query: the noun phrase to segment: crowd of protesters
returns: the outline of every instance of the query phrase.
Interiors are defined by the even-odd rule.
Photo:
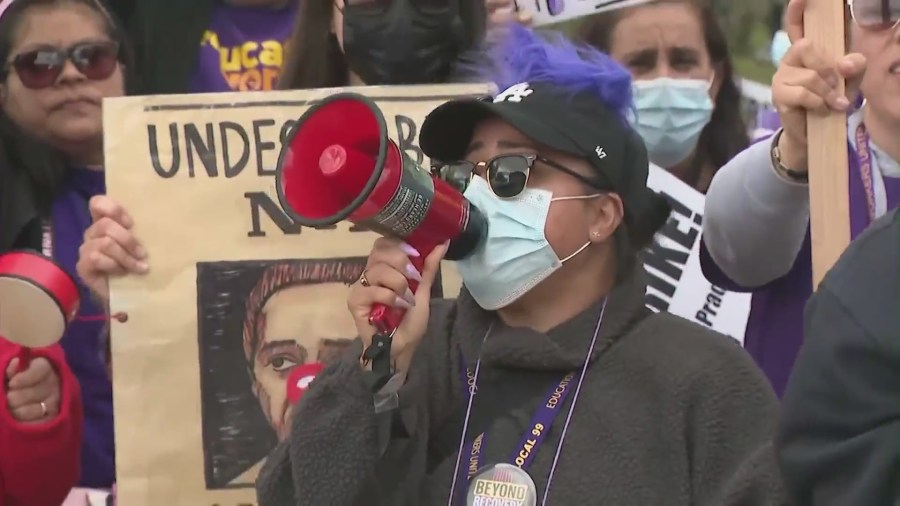
[[[561,335],[556,327],[586,334],[565,346],[602,345],[581,312],[608,309],[609,350],[595,362],[580,349],[534,358],[533,368],[542,372],[593,365],[582,403],[596,402],[597,422],[577,417],[572,436],[584,453],[575,464],[585,473],[601,473],[585,481],[561,474],[560,504],[603,497],[612,504],[792,505],[891,506],[900,499],[900,327],[899,231],[893,211],[900,199],[900,4],[893,0],[848,0],[846,10],[847,54],[836,61],[803,35],[807,0],[788,1],[772,40],[772,106],[749,125],[726,36],[712,8],[701,0],[646,0],[581,18],[573,35],[543,34],[511,0],[2,0],[0,15],[0,254],[24,248],[50,256],[78,280],[83,302],[60,344],[40,351],[27,367],[18,367],[16,345],[0,338],[4,401],[0,403],[0,506],[87,505],[89,490],[114,491],[116,476],[110,340],[107,322],[110,277],[145,274],[152,267],[127,209],[105,194],[103,133],[102,99],[123,96],[468,82],[496,77],[476,70],[491,57],[515,68],[493,83],[504,90],[510,75],[577,101],[527,113],[572,116],[568,129],[593,110],[598,121],[564,136],[613,135],[636,154],[616,167],[612,186],[593,182],[590,153],[572,152],[492,110],[463,130],[440,133],[437,113],[422,128],[421,148],[433,159],[465,159],[474,180],[460,191],[509,217],[518,194],[547,202],[542,235],[553,260],[538,284],[519,290],[534,298],[515,311],[471,277],[458,301],[439,306],[419,291],[421,329],[414,333],[426,343],[408,368],[438,375],[454,361],[483,359],[472,339],[495,313],[501,322],[494,360],[528,361],[518,343]],[[743,346],[677,317],[646,318],[641,306],[615,302],[645,291],[641,268],[623,269],[622,250],[610,246],[628,236],[636,254],[662,225],[640,198],[651,162],[706,196],[700,256],[703,273],[717,287],[753,294]],[[286,434],[259,480],[259,504],[443,504],[454,494],[456,445],[414,433],[402,444],[392,439],[378,469],[409,490],[375,489],[354,473],[374,473],[371,461],[341,460],[340,446],[365,443],[366,432],[348,433],[333,454],[302,465],[291,457],[304,446],[315,421]],[[806,115],[831,111],[847,115],[852,246],[814,296],[812,280],[808,172]],[[397,272],[413,253],[389,241],[376,244],[365,276],[351,289],[351,306],[363,311],[380,296],[403,299],[407,278]],[[535,173],[513,198],[499,201],[477,167],[498,164],[511,155],[526,157]],[[398,428],[415,433],[423,424],[459,423],[473,403],[440,379],[428,379],[428,388],[445,388],[422,414],[427,421]],[[432,327],[461,316],[471,321],[441,337],[460,344],[462,355],[445,354]],[[343,404],[307,401],[299,414],[312,420],[328,409],[363,409],[349,400]],[[315,383],[355,382],[344,361]],[[617,431],[642,444],[627,448],[591,429]],[[327,498],[303,484],[331,479],[335,474]],[[512,153],[492,148],[509,137],[518,141]],[[548,478],[536,481],[549,491],[556,461]],[[593,478],[607,491],[592,496]],[[371,339],[360,321],[361,346]],[[441,367],[414,364],[445,359]],[[537,315],[561,304],[554,316]]]

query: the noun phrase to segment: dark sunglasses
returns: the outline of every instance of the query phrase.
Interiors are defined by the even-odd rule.
[[[846,0],[848,5],[851,17],[858,26],[866,30],[877,31],[892,29],[900,22],[900,0]]]
[[[7,64],[7,68],[12,67],[25,87],[32,89],[40,89],[49,87],[55,84],[62,72],[67,61],[71,61],[78,71],[90,80],[104,80],[110,77],[118,66],[119,46],[116,42],[85,42],[73,45],[69,48],[44,47],[16,55],[11,62]]]
[[[466,161],[458,161],[446,163],[437,163],[433,165],[432,172],[433,176],[446,182],[463,193],[474,176],[476,167],[484,166],[486,170],[486,180],[494,194],[501,198],[512,198],[518,196],[526,187],[533,164],[538,161],[555,169],[565,173],[598,190],[604,190],[603,186],[553,161],[535,155],[515,154],[505,154],[492,158],[486,162],[474,163]]]

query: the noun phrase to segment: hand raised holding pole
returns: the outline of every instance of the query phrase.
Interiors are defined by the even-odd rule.
[[[810,110],[807,114],[807,164],[809,168],[810,218],[812,250],[813,283],[815,288],[850,242],[850,223],[846,113],[832,108],[827,108],[820,112]],[[835,0],[793,0],[788,8],[794,10],[792,24],[796,24],[798,5],[803,6],[803,37],[812,46],[820,50],[823,57],[836,62],[843,58],[845,53],[845,24],[843,3]],[[845,92],[844,76],[835,77],[838,91],[842,96]]]

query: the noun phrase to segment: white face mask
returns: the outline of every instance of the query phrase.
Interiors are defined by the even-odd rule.
[[[550,206],[554,201],[588,199],[600,196],[594,195],[553,198],[549,191],[527,188],[513,199],[501,199],[495,196],[486,181],[479,177],[474,177],[463,195],[484,214],[488,221],[488,236],[480,248],[473,254],[457,263],[463,282],[476,302],[484,309],[495,310],[508,306],[560,268],[562,264],[585,250],[590,244],[590,240],[563,259],[559,258],[547,240],[544,232]]]
[[[676,79],[665,77],[656,79],[634,81],[633,88],[636,111],[636,116],[632,122],[635,129],[645,142],[650,160],[655,164],[665,168],[670,168],[685,160],[695,149],[701,133],[711,119],[714,106],[709,94],[712,81],[689,79]]]

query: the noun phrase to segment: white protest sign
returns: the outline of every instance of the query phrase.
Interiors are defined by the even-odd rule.
[[[557,23],[610,10],[642,4],[651,0],[515,0],[516,10],[522,13],[529,13],[532,17],[534,26],[538,26]]]
[[[647,307],[655,311],[666,311],[698,323],[730,336],[743,343],[745,330],[750,308],[751,294],[725,291],[706,280],[700,267],[699,250],[705,197],[663,169],[651,165],[648,183],[650,188],[669,197],[674,209],[666,226],[657,234],[654,245],[644,252],[645,267],[648,273]]]

